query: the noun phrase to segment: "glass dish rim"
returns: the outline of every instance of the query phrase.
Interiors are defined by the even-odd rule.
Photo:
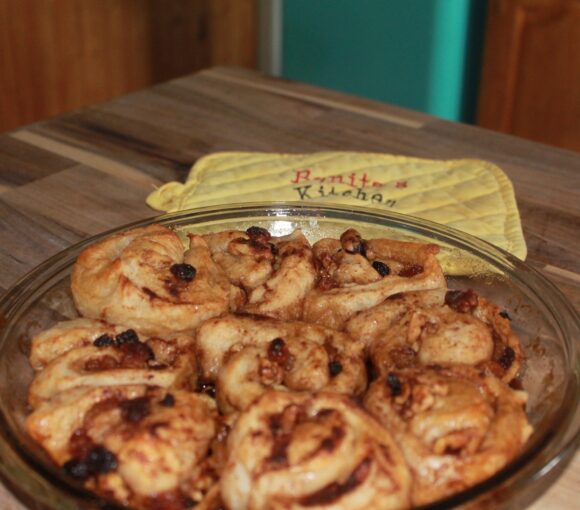
[[[580,316],[571,303],[553,283],[535,269],[504,250],[478,238],[450,227],[412,216],[385,210],[312,202],[253,202],[198,208],[148,217],[119,226],[81,240],[52,256],[31,270],[10,287],[0,299],[0,348],[5,340],[5,325],[10,322],[10,316],[30,291],[35,288],[35,281],[41,276],[47,281],[71,265],[79,251],[90,244],[118,232],[155,223],[177,227],[189,220],[195,224],[227,219],[245,221],[255,217],[268,217],[284,219],[307,217],[327,217],[328,212],[333,219],[347,219],[344,215],[352,214],[359,216],[352,221],[366,222],[364,216],[387,222],[383,226],[403,227],[417,234],[427,236],[435,242],[439,239],[468,252],[514,276],[517,281],[532,290],[537,286],[544,287],[555,304],[546,302],[543,294],[534,294],[553,315],[559,325],[570,326],[580,332]],[[565,428],[560,428],[550,437],[546,437],[525,454],[521,455],[493,476],[459,493],[430,504],[415,508],[429,510],[454,508],[458,505],[473,501],[490,490],[500,488],[505,484],[521,484],[544,477],[564,461],[569,460],[580,443],[580,426],[576,425],[576,431],[541,464],[530,469],[530,465],[543,449],[566,436],[580,405],[577,399],[575,408],[567,412],[563,409],[558,410],[558,416],[563,415]],[[10,442],[11,434],[2,408],[0,414],[0,451],[10,448],[34,475],[40,475],[53,489],[64,491],[65,497],[73,494],[84,503],[94,502],[96,498],[94,494],[58,479],[20,446]],[[566,392],[574,391],[578,394],[580,384],[578,371],[580,364],[580,356],[577,356],[575,377],[566,384]],[[0,463],[0,476],[15,489],[21,488],[4,463]],[[524,270],[525,280],[512,274],[518,269]]]

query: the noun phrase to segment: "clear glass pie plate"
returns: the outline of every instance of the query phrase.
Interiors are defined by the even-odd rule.
[[[61,320],[78,316],[70,292],[70,272],[75,259],[84,247],[112,233],[138,226],[160,223],[181,232],[193,231],[202,233],[231,229],[245,229],[254,225],[267,228],[275,235],[283,235],[299,227],[311,241],[330,236],[339,236],[346,228],[355,227],[366,238],[381,237],[437,243],[441,248],[440,258],[451,288],[472,288],[508,311],[514,329],[521,339],[527,357],[522,382],[529,395],[527,413],[535,431],[521,455],[492,478],[459,494],[424,508],[508,508],[521,509],[533,501],[556,478],[578,447],[580,435],[580,320],[575,310],[556,287],[529,266],[498,248],[452,229],[398,214],[349,207],[284,203],[234,205],[200,209],[152,218],[95,236],[65,250],[34,269],[0,299],[0,473],[5,483],[30,507],[60,510],[114,507],[71,482],[47,458],[25,433],[23,423],[28,411],[26,402],[27,390],[33,375],[27,359],[31,336]]]

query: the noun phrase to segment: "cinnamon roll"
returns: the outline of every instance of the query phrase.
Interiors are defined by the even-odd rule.
[[[127,326],[149,335],[192,332],[202,321],[236,307],[242,298],[240,289],[231,285],[223,271],[212,260],[209,248],[201,236],[190,235],[189,249],[184,253],[183,245],[175,232],[160,225],[152,225],[114,235],[83,250],[74,265],[71,285],[74,301],[80,313],[85,317]]]
[[[36,370],[40,370],[46,366],[49,362],[68,351],[75,348],[92,345],[95,340],[100,337],[107,336],[113,338],[120,333],[128,328],[121,326],[117,326],[98,320],[83,318],[79,318],[59,322],[52,327],[38,334],[32,338],[31,345],[31,349],[29,358],[31,366]]]
[[[42,371],[37,374],[29,389],[29,403],[33,408],[58,393],[76,387],[86,387],[145,384],[167,388],[195,388],[197,372],[193,352],[182,351],[176,356],[173,365],[168,365],[156,359],[154,351],[147,343],[141,342],[133,330],[128,330],[109,342],[73,349],[52,360]]]
[[[225,272],[232,283],[243,287],[248,297],[247,302],[240,310],[250,313],[263,315],[283,320],[296,320],[302,318],[304,297],[313,287],[316,281],[316,271],[313,260],[310,244],[300,230],[296,230],[289,235],[280,237],[271,236],[267,230],[259,227],[252,227],[244,231],[228,231],[204,236],[211,250],[214,260]]]
[[[350,336],[367,347],[380,338],[393,326],[400,322],[404,316],[415,310],[444,305],[446,289],[437,289],[428,291],[410,292],[392,295],[383,302],[369,309],[359,312],[345,323],[345,332]]]
[[[79,318],[60,322],[32,338],[31,344],[30,363],[35,370],[41,370],[49,363],[61,355],[73,349],[93,345],[102,347],[122,343],[124,337],[128,338],[139,339],[139,337],[132,337],[125,326],[114,325],[94,319]],[[160,363],[172,364],[181,351],[190,347],[193,343],[193,336],[183,335],[171,335],[162,337],[158,336],[151,337],[141,336],[140,340],[148,345],[154,353],[156,360]]]
[[[532,431],[524,411],[526,393],[514,391],[486,370],[465,366],[396,369],[373,382],[364,400],[364,405],[394,437],[400,446],[413,474],[413,505],[427,504],[465,489],[495,474],[518,454]]]
[[[210,473],[211,483],[204,479],[205,475],[200,469],[207,457],[210,445],[217,431],[217,414],[212,398],[181,391],[168,392],[164,389],[142,386],[118,386],[113,388],[76,389],[59,395],[50,402],[44,404],[29,417],[27,427],[30,434],[37,439],[67,474],[103,496],[124,505],[153,510],[160,508],[175,510],[189,508],[204,500],[206,494],[216,482],[215,475]]]
[[[350,229],[342,234],[340,241],[325,239],[319,241],[312,247],[320,270],[318,285],[306,297],[304,308],[304,320],[340,330],[345,326],[345,322],[358,312],[369,309],[381,303],[390,296],[399,293],[434,289],[447,287],[444,277],[436,258],[439,249],[437,245],[397,241],[384,239],[364,240],[356,230]]]
[[[366,374],[361,346],[344,334],[318,326],[297,322],[286,322],[260,317],[230,315],[206,321],[199,329],[196,340],[196,347],[201,377],[209,381],[217,381],[217,399],[221,411],[227,413],[245,409],[270,388],[281,390],[287,388],[297,391],[327,391],[357,395],[362,393],[366,387]]]
[[[410,473],[398,447],[387,430],[347,398],[336,394],[322,394],[316,395],[271,391],[262,396],[260,400],[240,415],[228,439],[229,456],[220,483],[222,497],[229,510],[271,510],[313,508],[356,509],[404,509],[410,506]]]

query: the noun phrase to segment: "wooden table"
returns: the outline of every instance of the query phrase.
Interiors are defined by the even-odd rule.
[[[154,186],[166,181],[183,179],[194,161],[206,153],[223,150],[246,150],[298,152],[340,149],[387,152],[429,158],[482,158],[498,164],[513,180],[529,251],[528,262],[554,282],[580,310],[580,155],[465,125],[440,120],[424,114],[237,69],[217,68],[195,74],[0,136],[0,292],[4,292],[22,275],[51,255],[88,236],[125,223],[154,215],[143,201]],[[580,505],[580,453],[576,455],[566,472],[532,508],[570,510]],[[0,485],[0,508],[8,510],[25,508]]]

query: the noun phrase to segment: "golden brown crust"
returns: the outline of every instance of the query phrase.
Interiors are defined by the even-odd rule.
[[[104,387],[108,386],[144,384],[166,388],[195,388],[196,374],[195,359],[191,353],[183,352],[176,360],[174,366],[158,365],[147,348],[135,350],[116,347],[102,347],[88,346],[71,350],[50,362],[34,379],[29,389],[29,403],[34,408],[59,393],[77,387]]]
[[[314,287],[316,280],[316,272],[311,248],[309,243],[301,231],[295,230],[291,235],[271,239],[276,249],[276,256],[273,274],[264,283],[252,289],[248,295],[248,302],[242,310],[249,313],[264,315],[281,320],[298,320],[302,318],[305,295]]]
[[[107,499],[142,510],[184,510],[193,506],[205,510],[404,509],[446,497],[491,476],[517,455],[532,431],[523,409],[527,395],[505,386],[518,375],[524,353],[505,313],[472,291],[449,291],[436,258],[438,246],[381,239],[367,241],[351,228],[338,239],[322,239],[312,247],[300,231],[278,238],[261,228],[189,236],[189,249],[185,251],[176,233],[159,225],[118,234],[83,251],[72,273],[73,296],[83,318],[62,322],[32,339],[31,363],[38,372],[29,390],[29,401],[34,410],[25,423],[28,433],[66,473]]]
[[[268,392],[238,419],[228,439],[229,456],[220,484],[223,499],[230,510],[293,509],[309,508],[380,509],[401,509],[409,507],[410,476],[402,455],[388,432],[363,411],[344,397],[334,394],[311,395],[302,393]]]
[[[207,381],[217,381],[218,403],[222,412],[229,413],[246,408],[262,394],[272,388],[282,390],[286,388],[299,391],[330,391],[358,395],[366,389],[366,376],[362,348],[346,335],[326,328],[300,322],[278,321],[263,317],[229,315],[207,321],[200,327],[196,340],[196,348],[201,376]]]
[[[206,458],[211,441],[216,432],[217,414],[212,400],[207,397],[181,391],[173,391],[169,394],[165,390],[141,385],[110,388],[76,389],[60,395],[34,412],[27,420],[28,432],[44,446],[55,461],[64,466],[65,470],[105,497],[113,499],[122,504],[146,508],[159,508],[162,501],[168,502],[177,495],[197,501],[203,499],[203,493],[195,490],[195,482],[190,479],[192,473]],[[163,506],[163,508],[183,508],[179,500],[179,506]]]
[[[460,491],[493,475],[517,455],[532,432],[523,408],[526,400],[525,393],[512,390],[490,373],[467,366],[456,366],[444,368],[430,368],[394,370],[372,383],[363,404],[395,437],[413,473],[413,505],[425,504]]]
[[[382,338],[393,326],[397,324],[408,314],[418,309],[441,306],[444,302],[446,289],[438,289],[425,291],[403,293],[394,295],[378,305],[358,313],[346,322],[345,332],[368,348],[372,343]]]
[[[207,245],[200,236],[190,236],[190,248],[184,253],[183,246],[176,233],[158,224],[114,235],[83,250],[73,268],[71,287],[76,306],[83,316],[123,325],[133,328],[144,334],[163,334],[192,332],[203,320],[227,311],[239,297],[223,272],[212,260]],[[174,265],[191,265],[196,270],[194,278],[181,278],[172,272]]]
[[[304,307],[304,320],[340,330],[344,328],[346,322],[357,313],[371,308],[385,301],[388,297],[398,293],[442,288],[446,287],[444,276],[436,258],[439,249],[436,245],[415,243],[381,239],[364,241],[357,232],[352,229],[342,235],[340,249],[334,241],[324,240],[318,241],[313,248],[322,271],[319,286],[307,295]],[[388,273],[376,264],[381,263],[388,267]]]

